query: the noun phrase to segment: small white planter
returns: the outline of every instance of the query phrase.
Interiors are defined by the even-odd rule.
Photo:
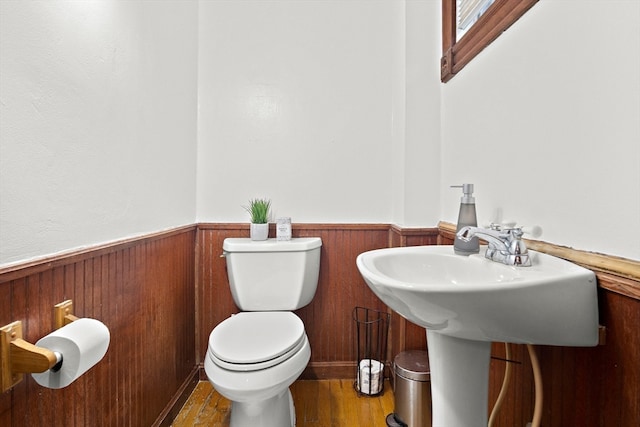
[[[268,222],[264,224],[259,224],[251,223],[250,226],[250,234],[251,240],[258,241],[268,240],[269,226]]]

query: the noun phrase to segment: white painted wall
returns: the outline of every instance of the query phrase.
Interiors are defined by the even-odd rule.
[[[294,222],[385,222],[391,219],[392,171],[388,162],[392,155],[392,101],[393,90],[391,54],[395,25],[393,6],[390,2],[340,1],[308,2],[269,1],[230,1],[201,2],[200,9],[199,82],[198,221],[249,221],[242,207],[252,197],[272,198],[275,216],[291,216]]]
[[[197,72],[197,1],[5,1],[0,3],[0,266],[59,252],[194,222],[195,215]]]
[[[434,226],[439,218],[438,196],[440,192],[440,86],[439,80],[440,66],[440,26],[425,25],[427,18],[440,15],[439,3],[431,1],[410,1],[396,9],[397,29],[393,35],[395,43],[390,60],[394,68],[393,82],[397,90],[393,91],[391,120],[393,129],[392,150],[392,198],[393,214],[390,222],[404,226]]]
[[[241,207],[252,196],[272,197],[276,215],[293,217],[293,222],[390,222],[407,226],[435,226],[439,218],[456,222],[459,195],[449,184],[475,182],[481,223],[501,212],[502,218],[543,226],[543,240],[640,260],[640,13],[638,1],[542,1],[448,84],[439,84],[440,0],[320,1],[60,1],[0,1],[0,265],[198,221],[248,221]]]
[[[435,71],[418,77],[413,68],[427,69],[429,65],[437,72],[437,57],[423,51],[418,58],[404,52],[406,28],[416,23],[407,19],[408,12],[440,11],[436,2],[410,2],[406,9],[403,1],[259,1],[200,2],[199,82],[198,221],[247,221],[248,217],[241,206],[253,197],[269,197],[273,203],[275,216],[291,216],[294,222],[378,222],[417,223],[415,212],[430,212],[431,216],[421,215],[421,223],[434,225],[439,212],[426,202],[439,194],[426,191],[415,195],[406,193],[407,178],[422,180],[432,172],[408,162],[404,155],[424,156],[428,150],[426,135],[432,147],[437,147],[439,117],[428,113],[439,105],[438,80],[424,80]],[[425,100],[405,92],[410,84],[423,92],[430,87],[434,96]],[[438,32],[424,27],[414,33],[434,35]],[[423,128],[426,121],[428,133],[413,132]],[[426,114],[418,119],[415,113],[419,110]]]
[[[440,142],[441,138],[441,100],[440,89],[441,28],[438,20],[441,16],[440,1],[426,0],[424,1],[407,1],[406,26],[406,103],[407,119],[405,124],[406,134],[405,142],[407,149],[404,157],[405,163],[403,172],[405,177],[406,213],[404,219],[394,217],[394,223],[407,226],[421,226],[434,227],[441,218],[438,197],[442,188],[441,179],[441,171],[442,167]]]
[[[450,82],[442,86],[442,154],[443,184],[475,182],[479,221],[488,222],[497,215],[527,225],[539,225],[544,229],[541,239],[558,244],[640,260],[640,2],[601,0],[588,1],[568,0],[563,1],[541,0],[519,21],[476,58]],[[454,222],[457,216],[458,190],[445,190],[442,194],[442,218]]]

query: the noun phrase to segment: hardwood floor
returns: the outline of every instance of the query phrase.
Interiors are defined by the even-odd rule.
[[[386,427],[385,417],[394,410],[393,393],[389,384],[385,383],[384,393],[380,396],[372,397],[358,396],[353,387],[352,380],[298,380],[291,386],[291,390],[296,408],[297,427],[355,427],[359,426],[374,427]],[[230,402],[215,391],[209,382],[200,381],[195,389],[174,421],[171,427],[191,427],[196,426],[229,427]]]

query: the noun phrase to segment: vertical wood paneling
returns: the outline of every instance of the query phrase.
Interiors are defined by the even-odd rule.
[[[197,257],[199,266],[196,285],[196,309],[198,321],[198,341],[196,355],[196,359],[199,364],[203,363],[206,352],[209,334],[217,324],[238,311],[232,299],[227,280],[225,259],[221,257],[223,240],[227,237],[248,237],[248,226],[239,225],[222,229],[200,228],[198,232],[198,252]]]
[[[0,282],[0,325],[5,325],[11,323],[13,318],[12,307],[12,282],[6,282],[4,283]],[[3,420],[5,425],[12,426],[12,405],[11,398],[6,398],[0,395],[0,420]]]
[[[386,307],[367,286],[356,267],[356,259],[359,254],[366,251],[386,247],[388,238],[387,227],[362,225],[338,229],[316,228],[312,226],[304,226],[294,230],[294,234],[301,237],[312,236],[322,237],[323,242],[320,277],[316,295],[311,303],[297,312],[304,322],[312,348],[312,357],[307,375],[312,376],[326,377],[334,374],[320,369],[314,365],[321,366],[318,362],[333,365],[336,373],[350,369],[356,358],[355,349],[355,327],[352,315],[353,307],[360,306],[386,311]]]
[[[15,320],[23,321],[25,339],[33,342],[53,331],[53,305],[67,299],[73,299],[75,315],[97,318],[109,327],[111,335],[110,347],[104,359],[71,385],[61,390],[51,390],[38,386],[29,375],[10,391],[0,394],[0,425],[17,427],[62,425],[67,426],[150,426],[195,367],[194,315],[194,249],[195,227],[189,227],[146,238],[129,241],[109,247],[58,258],[17,270],[0,272],[0,321],[3,325]]]
[[[53,329],[52,305],[69,298],[74,300],[76,315],[99,318],[109,327],[113,338],[105,359],[76,382],[63,390],[44,390],[28,377],[9,392],[0,395],[0,426],[145,426],[154,423],[196,366],[203,364],[210,330],[237,310],[229,291],[224,257],[220,258],[224,237],[249,237],[247,224],[203,224],[183,229],[13,269],[0,271],[0,324],[22,319],[26,338],[34,342]],[[621,290],[638,288],[637,281],[598,272],[601,323],[607,327],[607,345],[592,348],[536,347],[542,368],[545,397],[542,425],[550,427],[573,426],[640,426],[640,300],[621,294]],[[354,306],[387,309],[365,285],[354,262],[360,252],[387,247],[438,244],[451,244],[452,234],[432,229],[403,229],[395,226],[335,224],[320,225],[296,224],[293,236],[317,236],[323,239],[320,278],[317,294],[312,303],[297,312],[304,322],[312,346],[312,358],[304,378],[351,378],[354,374],[354,326],[351,313]],[[512,380],[496,426],[508,427],[524,425],[532,418],[534,393],[531,365],[525,347],[514,344]],[[403,349],[422,348],[426,345],[424,330],[396,315],[392,316],[389,359]],[[500,389],[505,364],[503,344],[494,344],[490,376],[490,409]]]
[[[318,289],[312,303],[297,311],[305,326],[312,350],[311,361],[304,377],[339,377],[355,375],[354,331],[351,313],[355,306],[386,310],[384,304],[371,292],[359,273],[355,264],[356,256],[365,251],[388,247],[388,225],[318,225],[294,224],[293,237],[320,237],[323,241]],[[197,306],[199,329],[198,363],[202,363],[206,352],[209,333],[216,325],[238,310],[233,302],[228,285],[225,260],[220,258],[223,240],[227,237],[248,237],[248,225],[200,224],[198,235],[198,253]]]

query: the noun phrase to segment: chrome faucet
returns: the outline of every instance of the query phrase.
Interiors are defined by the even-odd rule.
[[[507,265],[520,266],[531,266],[531,262],[525,242],[521,238],[523,234],[522,228],[509,228],[502,230],[500,226],[496,224],[491,224],[490,229],[468,226],[461,228],[457,233],[457,237],[464,241],[469,241],[475,236],[488,241],[488,246],[485,257],[493,261],[499,262]]]

